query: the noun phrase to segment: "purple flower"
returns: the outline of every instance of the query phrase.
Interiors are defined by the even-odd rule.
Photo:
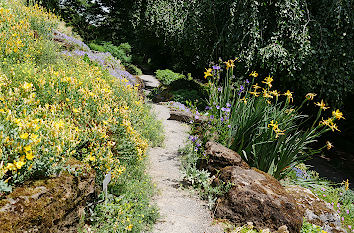
[[[214,115],[212,115],[211,114],[210,119],[214,119]]]
[[[347,208],[346,212],[349,216],[349,210]]]
[[[221,116],[220,121],[223,122],[224,120],[223,116],[222,118]]]
[[[196,153],[198,150],[198,148],[196,146],[194,150]]]
[[[231,106],[231,104],[230,103],[226,103],[226,105],[229,109]]]
[[[210,108],[211,107],[207,106],[206,105],[205,110],[210,110]]]
[[[223,108],[220,109],[223,111],[225,111],[227,109],[223,107]]]
[[[250,83],[248,79],[246,79],[245,82],[247,84],[249,84]]]
[[[216,65],[215,65],[211,67],[215,70],[220,70],[221,69],[220,66]]]
[[[228,125],[228,128],[231,128],[231,125]]]
[[[241,93],[244,89],[244,86],[242,84],[240,87],[240,91]]]
[[[202,145],[200,143],[196,143],[196,146],[199,147]]]
[[[195,115],[195,119],[199,119],[199,116],[197,115]]]
[[[230,112],[230,108],[225,108],[226,113],[227,112]]]
[[[222,90],[221,86],[220,88],[219,86],[218,91],[221,92]]]
[[[218,105],[215,107],[218,109],[220,109],[220,106]]]

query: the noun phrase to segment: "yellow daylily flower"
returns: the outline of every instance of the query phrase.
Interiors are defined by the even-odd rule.
[[[310,93],[306,94],[305,98],[308,100],[313,100],[314,98],[317,94],[313,93]]]
[[[279,97],[280,95],[280,93],[276,90],[274,90],[269,93],[276,97]]]
[[[344,180],[345,190],[348,191],[349,187],[349,182],[348,178],[345,182]]]
[[[287,96],[287,99],[290,101],[288,102],[293,102],[293,97],[292,96],[293,92],[290,92],[288,89],[287,92],[284,93],[285,96]]]
[[[329,150],[334,147],[332,143],[328,141],[326,143],[327,150]]]
[[[273,77],[271,77],[270,75],[264,79],[265,80],[261,82],[264,83],[268,85],[270,89],[272,86],[271,82],[273,81]]]
[[[258,86],[258,83],[257,82],[254,86],[253,84],[252,86],[255,90],[256,92],[257,90],[258,89],[262,87]]]
[[[333,117],[334,117],[339,120],[339,119],[343,119],[341,118],[346,119],[343,117],[343,113],[339,111],[341,110],[337,109],[336,111],[332,111],[332,113]]]
[[[240,101],[244,102],[246,105],[247,101],[248,98],[242,97],[244,98],[240,99]]]
[[[269,93],[271,92],[269,92],[265,89],[263,89],[263,97],[268,98],[273,98],[273,96]]]
[[[209,68],[205,70],[207,71],[205,72],[204,73],[204,77],[205,79],[210,76],[214,76],[212,74],[212,70],[213,69]]]
[[[319,102],[315,103],[315,105],[320,107],[320,108],[324,110],[329,109],[329,107],[326,107],[325,103],[324,103],[322,99],[321,102]]]
[[[16,166],[12,163],[8,163],[6,167],[7,170],[16,170]]]
[[[251,92],[248,92],[256,97],[258,97],[260,93],[260,92],[253,91],[255,92],[250,91]]]
[[[256,71],[252,71],[250,75],[248,76],[252,76],[256,78],[257,76],[258,78],[258,73]]]
[[[226,66],[227,71],[229,68],[234,68],[235,67],[234,62],[235,60],[236,62],[237,58],[234,60],[230,60],[226,62],[223,62],[227,65]]]

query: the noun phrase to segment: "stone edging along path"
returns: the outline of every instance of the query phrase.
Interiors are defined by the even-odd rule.
[[[151,148],[148,153],[150,162],[148,171],[158,190],[157,194],[152,201],[157,204],[161,216],[154,228],[153,232],[172,233],[215,233],[224,232],[221,226],[214,223],[210,213],[204,201],[200,200],[198,196],[191,194],[188,190],[180,189],[180,184],[182,180],[182,174],[180,170],[181,162],[180,164],[178,149],[182,147],[188,137],[188,126],[173,120],[167,120],[169,117],[169,111],[168,107],[163,105],[153,104],[153,109],[157,115],[158,119],[162,121],[165,133],[165,147],[159,147]],[[157,87],[159,83],[154,76],[148,75],[143,75],[139,78],[143,80],[147,88]]]

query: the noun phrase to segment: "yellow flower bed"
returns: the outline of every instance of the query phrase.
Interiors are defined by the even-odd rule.
[[[120,80],[110,75],[99,66],[85,61],[79,57],[71,57],[60,55],[54,50],[55,46],[48,35],[57,24],[57,18],[36,5],[31,7],[26,7],[19,1],[11,0],[0,8],[0,160],[0,180],[9,184],[16,184],[32,178],[54,175],[64,169],[65,161],[71,156],[88,163],[96,169],[99,178],[103,177],[107,172],[111,171],[113,183],[126,169],[119,160],[134,157],[139,161],[144,157],[148,144],[146,131],[148,127],[158,130],[158,123],[150,123],[145,128],[143,121],[154,119],[149,115],[149,110],[138,95],[137,88],[127,84],[127,80]],[[44,64],[42,58],[53,52],[56,58]]]

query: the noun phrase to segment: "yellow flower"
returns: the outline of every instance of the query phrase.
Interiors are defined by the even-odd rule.
[[[268,85],[270,89],[272,86],[271,82],[273,81],[273,77],[271,77],[270,75],[264,79],[265,80],[261,82],[264,83]]]
[[[26,152],[31,150],[31,145],[26,145],[24,148],[25,153]]]
[[[72,111],[75,113],[79,113],[79,110],[76,108],[75,107]]]
[[[268,98],[273,98],[272,94],[271,96],[270,93],[265,89],[263,89],[263,97]]]
[[[248,92],[251,94],[255,96],[256,97],[258,97],[260,93],[261,92],[257,92],[255,91],[253,92]]]
[[[327,150],[329,150],[334,147],[332,143],[328,141],[326,143]]]
[[[317,94],[313,93],[309,93],[304,97],[308,100],[313,100],[314,98]]]
[[[30,140],[35,141],[39,136],[40,135],[34,134],[32,133],[30,136]]]
[[[126,229],[126,230],[131,231],[133,227],[133,225],[131,224],[127,226]]]
[[[16,166],[12,163],[8,163],[6,167],[7,170],[16,170]]]
[[[340,131],[335,123],[331,123],[329,126],[333,132],[336,130],[340,132]]]
[[[256,78],[257,76],[258,78],[258,73],[256,71],[252,71],[250,75],[248,76],[252,76]]]
[[[290,102],[294,101],[293,100],[292,93],[294,92],[290,92],[288,89],[287,92],[284,93],[285,96],[287,96],[287,98],[289,101]]]
[[[244,98],[240,99],[240,101],[244,102],[246,105],[247,101],[248,98],[242,97]]]
[[[330,107],[326,107],[324,102],[323,101],[322,99],[321,102],[319,102],[315,103],[315,105],[320,107],[321,109],[325,110],[329,108]]]
[[[234,60],[230,60],[226,62],[223,62],[227,65],[226,66],[227,71],[229,68],[233,68],[235,65],[234,66],[234,61],[238,59],[237,58]]]
[[[207,71],[205,72],[204,73],[204,77],[205,79],[210,76],[214,76],[212,74],[212,70],[213,69],[209,68],[205,70]]]
[[[345,188],[345,190],[348,191],[349,187],[349,180],[348,179],[344,182]]]
[[[269,93],[276,97],[279,97],[280,95],[280,93],[276,90],[274,90]]]
[[[15,165],[17,169],[21,169],[22,166],[25,165],[25,162],[21,160],[20,159],[17,163],[15,160],[14,165]]]
[[[333,117],[334,117],[339,120],[339,119],[343,119],[341,118],[346,119],[343,117],[343,113],[341,112],[339,112],[341,111],[337,109],[336,111],[332,111],[332,113]]]
[[[33,160],[34,156],[32,151],[26,151],[26,159],[29,160]]]
[[[20,138],[25,140],[26,139],[28,138],[29,134],[27,133],[22,133],[20,136]]]
[[[254,86],[253,84],[252,86],[255,90],[256,92],[257,90],[258,89],[262,87],[258,86],[258,83],[257,82]]]
[[[34,86],[32,85],[34,84],[30,83],[25,82],[22,87],[24,87],[22,88],[26,90],[26,91],[32,88]]]

